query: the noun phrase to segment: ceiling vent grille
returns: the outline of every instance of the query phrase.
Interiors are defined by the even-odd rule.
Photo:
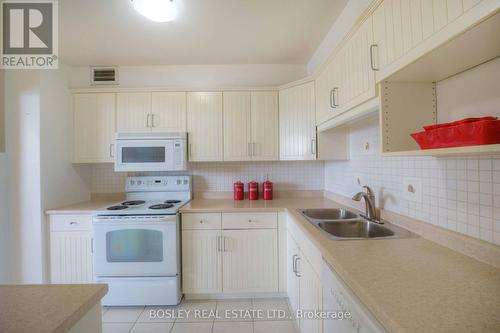
[[[117,67],[108,66],[106,67],[91,67],[91,85],[118,85],[118,78]]]

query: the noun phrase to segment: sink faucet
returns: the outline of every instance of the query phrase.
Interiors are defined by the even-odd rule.
[[[356,201],[360,201],[363,198],[365,201],[365,216],[361,215],[369,220],[380,224],[384,223],[378,219],[375,204],[375,195],[372,189],[368,186],[363,186],[364,189],[366,189],[366,193],[364,192],[359,192],[352,197],[352,199]]]

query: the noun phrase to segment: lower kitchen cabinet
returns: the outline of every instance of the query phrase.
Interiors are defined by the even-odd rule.
[[[222,292],[222,275],[221,271],[222,267],[221,246],[220,242],[221,234],[221,230],[182,230],[182,267],[183,289],[184,293],[218,293]]]
[[[313,267],[306,257],[293,237],[288,232],[287,239],[287,246],[288,250],[287,263],[287,287],[292,313],[295,314],[299,313],[297,320],[298,325],[301,333],[319,333],[323,332],[323,321],[319,319],[310,319],[306,316],[300,316],[300,311],[305,312],[318,311],[322,311],[322,294],[323,292],[321,279],[315,271]]]
[[[258,229],[256,230],[223,230],[222,234],[223,240],[223,279],[224,283],[223,288],[224,292],[276,292],[278,289],[278,254],[277,233],[277,229],[268,229],[262,230]]]
[[[183,213],[182,218],[182,256],[183,292],[187,294],[251,293],[279,292],[278,266],[278,246],[277,213]]]
[[[89,283],[94,283],[92,245],[92,217],[89,215],[50,215],[50,279],[51,283],[59,284],[72,283],[70,284]]]

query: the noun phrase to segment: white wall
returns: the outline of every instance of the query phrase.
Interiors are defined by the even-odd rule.
[[[353,26],[362,13],[366,10],[372,1],[370,0],[349,0],[347,4],[315,52],[307,64],[307,70],[308,74],[312,74],[320,66],[324,63],[336,47],[342,40]]]
[[[10,247],[9,234],[10,236],[9,227],[9,214],[8,195],[7,172],[7,157],[5,153],[0,153],[0,284],[10,282],[10,274],[11,268],[9,259]],[[2,105],[3,101],[1,101]]]
[[[19,283],[40,283],[46,281],[46,236],[47,226],[44,213],[46,209],[83,201],[90,198],[90,168],[83,166],[76,170],[71,164],[72,142],[72,119],[70,97],[67,86],[68,74],[65,66],[61,63],[61,70],[12,70],[6,72],[5,100],[6,104],[6,130],[7,134],[5,163],[7,167],[6,173],[0,174],[0,179],[7,178],[9,212],[7,230],[10,243],[8,254],[11,259],[9,270],[11,281]]]
[[[302,78],[307,74],[305,65],[262,65],[201,65],[179,66],[119,66],[119,83],[121,87],[163,87],[186,88],[221,88],[255,86],[276,86]],[[88,87],[90,83],[90,67],[71,67],[70,87]]]

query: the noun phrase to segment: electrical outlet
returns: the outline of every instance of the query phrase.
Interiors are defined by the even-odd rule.
[[[402,190],[404,195],[403,195],[406,200],[414,202],[421,203],[423,198],[422,193],[422,184],[421,179],[417,178],[405,178],[403,181],[403,188]]]

